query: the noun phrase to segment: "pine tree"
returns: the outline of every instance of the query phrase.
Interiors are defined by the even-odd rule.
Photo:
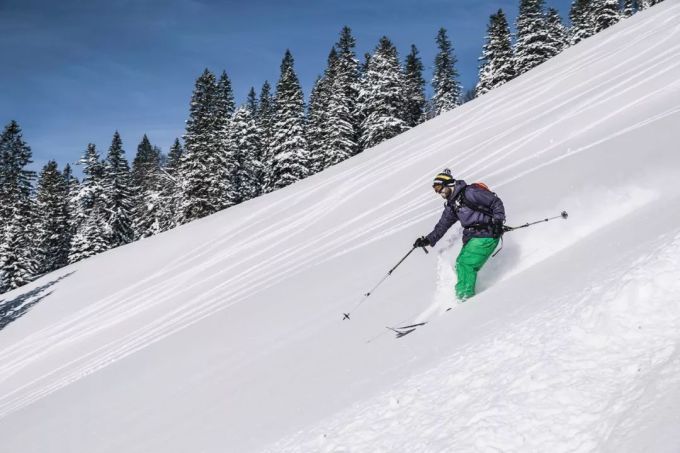
[[[336,114],[345,109],[350,113],[348,117],[343,117],[342,121],[346,121],[350,124],[351,132],[346,136],[344,132],[341,140],[349,147],[350,156],[361,151],[360,143],[360,128],[361,120],[357,103],[360,86],[360,74],[359,63],[355,53],[356,41],[350,28],[346,26],[341,30],[339,39],[335,46],[337,50],[337,67],[335,73],[335,79],[332,85],[336,85],[333,92],[336,97],[336,105],[340,102],[343,106],[338,110],[334,110]],[[341,90],[337,94],[335,90]],[[330,122],[335,121],[331,117]],[[338,131],[332,133],[337,135]],[[343,150],[339,153],[347,152]],[[347,126],[341,126],[342,129]]]
[[[23,139],[21,128],[15,121],[11,121],[6,127],[0,137],[0,293],[19,287],[29,282],[35,274],[37,263],[33,253],[36,233],[35,222],[36,217],[31,197],[33,180],[36,174],[26,168],[31,162],[32,153],[30,148]]]
[[[593,0],[573,0],[570,11],[570,20],[572,25],[570,31],[570,40],[572,45],[576,44],[581,41],[595,34],[594,11],[593,4]]]
[[[257,118],[259,107],[258,99],[254,87],[251,87],[248,94],[246,103],[246,107],[249,111],[255,121]]]
[[[170,175],[174,177],[179,169],[182,157],[184,150],[180,141],[177,137],[170,149],[165,169]]]
[[[140,238],[149,237],[162,231],[160,218],[163,207],[163,201],[160,197],[162,176],[161,171],[161,157],[160,150],[151,144],[145,133],[137,148],[137,152],[134,159],[131,173],[135,196],[134,205],[134,213],[136,237]]]
[[[365,76],[368,71],[368,70],[372,56],[368,51],[364,55],[364,59],[360,66],[359,65],[359,70],[360,80],[362,80]]]
[[[235,110],[234,98],[230,80],[224,71],[218,81],[214,109],[214,128],[216,140],[216,152],[211,153],[210,166],[213,170],[209,176],[211,180],[211,186],[209,191],[210,203],[219,210],[226,208],[236,203],[238,198],[234,191],[234,179],[237,171],[237,158],[234,154],[234,150],[229,147],[230,124]]]
[[[537,66],[553,56],[557,54],[557,49],[554,48],[548,37],[548,30],[544,13],[544,0],[520,0],[520,6],[519,13],[516,24],[517,34],[517,39],[514,54],[515,68],[519,76]]]
[[[355,140],[355,130],[353,123],[355,117],[352,113],[348,97],[344,94],[342,78],[335,78],[330,91],[330,96],[327,108],[328,112],[328,120],[326,132],[322,149],[323,158],[322,167],[324,169],[341,162],[355,154],[357,148],[357,144]]]
[[[454,108],[460,103],[462,88],[457,79],[459,75],[456,69],[455,64],[457,63],[452,44],[447,35],[446,29],[440,28],[436,38],[438,52],[435,59],[433,80],[435,113],[438,115]]]
[[[620,19],[619,4],[619,0],[593,0],[593,6],[595,33],[597,33],[617,23]]]
[[[23,139],[21,128],[16,121],[11,121],[5,128],[0,138],[0,235],[4,230],[15,211],[15,204],[25,202],[31,195],[32,182],[35,178],[35,172],[25,169],[31,162],[32,153],[30,148]]]
[[[69,264],[108,250],[110,244],[111,230],[107,222],[106,204],[104,184],[105,172],[104,162],[102,162],[94,144],[89,144],[80,162],[83,166],[84,178],[75,200],[78,205],[77,213],[79,217],[75,219],[76,225],[76,231],[72,240],[69,255]]]
[[[323,76],[319,77],[316,82],[311,93],[308,112],[307,131],[307,139],[309,150],[309,168],[312,173],[318,172],[324,169],[325,151],[327,143],[328,128],[330,127],[328,106],[330,99],[332,86],[335,82],[338,62],[338,57],[334,46],[330,52],[328,57],[327,66]]]
[[[328,123],[327,114],[328,88],[326,88],[328,81],[321,76],[318,76],[310,94],[307,118],[307,139],[309,150],[309,168],[311,173],[316,173],[323,170],[323,164],[324,158],[323,149],[325,128]]]
[[[80,219],[84,217],[81,211],[79,196],[80,190],[80,183],[76,177],[75,177],[69,164],[67,164],[62,175],[66,183],[66,193],[68,216],[68,231],[69,243],[71,243],[76,233]]]
[[[223,71],[218,82],[217,81],[215,104],[215,111],[219,118],[221,120],[229,122],[235,111],[235,107],[234,96],[231,82],[225,70]]]
[[[644,10],[654,5],[653,0],[639,0],[638,3],[638,9],[640,10]]]
[[[294,61],[291,53],[287,49],[281,65],[281,74],[277,85],[275,117],[272,129],[273,133],[271,147],[271,151],[273,155],[272,188],[277,189],[285,187],[309,175],[307,142],[305,138],[304,109],[304,102],[302,90],[297,76],[294,70]]]
[[[481,95],[511,80],[516,76],[510,30],[507,20],[503,12],[500,8],[497,13],[490,16],[486,39],[480,59],[480,63],[479,80],[476,87],[476,94]]]
[[[412,44],[411,50],[406,59],[404,68],[405,72],[406,92],[406,110],[405,121],[409,127],[413,127],[421,123],[424,119],[425,95],[425,80],[423,76],[423,63],[419,56],[416,46]]]
[[[275,111],[275,102],[271,92],[271,86],[266,80],[261,88],[258,113],[256,117],[258,129],[260,130],[260,139],[262,151],[262,156],[261,161],[263,166],[262,187],[262,193],[267,193],[273,191],[273,179],[274,157],[272,149],[273,135],[273,127]]]
[[[638,8],[638,4],[637,0],[624,0],[622,12],[623,17],[630,17],[636,12]]]
[[[407,100],[405,94],[406,82],[400,64],[396,48],[387,37],[382,37],[374,53],[371,57],[368,69],[362,81],[362,87],[359,97],[359,103],[363,120],[361,127],[361,143],[364,149],[372,147],[403,132],[409,128],[405,120]]]
[[[238,108],[233,117],[231,128],[231,145],[235,150],[235,155],[238,161],[238,170],[235,178],[236,204],[255,197],[262,193],[262,171],[260,133],[255,119],[248,107]]]
[[[103,187],[106,206],[106,222],[111,232],[109,249],[132,242],[134,238],[133,221],[133,192],[130,182],[130,169],[122,145],[122,140],[117,130],[114,134],[105,162]]]
[[[179,223],[186,223],[193,220],[204,217],[218,211],[222,206],[214,204],[214,177],[218,170],[215,166],[215,161],[219,159],[220,148],[218,144],[219,138],[215,130],[215,118],[214,111],[217,88],[214,75],[208,69],[197,79],[191,101],[190,114],[184,138],[185,148],[181,166],[181,180],[182,198],[179,215]]]
[[[26,208],[17,203],[12,208],[12,213],[6,224],[2,240],[0,244],[0,294],[9,291],[29,283],[33,278],[36,272],[36,263],[31,255],[32,245],[29,239],[30,235],[29,230],[30,224],[26,223],[27,213]]]
[[[177,225],[177,218],[181,195],[179,183],[179,170],[181,163],[184,150],[178,138],[176,138],[168,153],[168,157],[162,169],[160,176],[160,191],[161,207],[159,215],[159,225],[161,231],[169,230]]]
[[[38,222],[38,273],[46,273],[60,268],[68,264],[68,256],[70,248],[71,238],[69,210],[69,183],[64,174],[60,173],[56,161],[50,161],[42,169],[39,178],[36,202]]]
[[[545,21],[547,29],[547,47],[550,57],[551,58],[560,53],[569,46],[568,30],[564,25],[558,11],[553,8],[548,8]]]

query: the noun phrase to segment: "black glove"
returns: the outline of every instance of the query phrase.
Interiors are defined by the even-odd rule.
[[[431,245],[430,241],[427,237],[423,236],[419,237],[421,238],[416,239],[413,246],[414,248],[418,247],[422,247],[429,246]]]
[[[497,238],[501,237],[504,233],[505,232],[505,228],[503,224],[504,222],[503,220],[494,218],[492,221],[491,229],[493,236]]]

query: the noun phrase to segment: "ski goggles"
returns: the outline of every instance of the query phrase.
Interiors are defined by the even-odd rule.
[[[444,198],[448,198],[451,194],[453,190],[451,187],[444,186],[443,184],[434,184],[433,187],[434,191],[438,194],[439,194]]]

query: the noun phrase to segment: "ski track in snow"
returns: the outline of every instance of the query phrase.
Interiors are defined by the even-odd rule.
[[[636,419],[635,414],[647,403],[643,398],[647,377],[660,373],[664,377],[659,390],[678,382],[678,345],[680,341],[680,281],[677,277],[677,257],[680,252],[680,233],[673,238],[661,237],[652,249],[625,268],[614,269],[606,279],[552,304],[547,309],[516,325],[508,326],[504,335],[486,338],[442,361],[436,368],[412,377],[380,395],[346,410],[308,430],[281,441],[264,451],[271,452],[326,452],[331,453],[408,451],[413,452],[600,452],[613,432],[625,435]]]

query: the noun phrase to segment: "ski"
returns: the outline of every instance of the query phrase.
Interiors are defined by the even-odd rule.
[[[418,323],[404,326],[396,327],[385,327],[388,329],[396,333],[396,338],[400,338],[416,330],[416,328],[427,324],[427,322]]]
[[[423,322],[417,323],[414,324],[396,327],[394,328],[398,330],[402,330],[409,329],[419,327],[424,325],[427,324],[427,321]]]

